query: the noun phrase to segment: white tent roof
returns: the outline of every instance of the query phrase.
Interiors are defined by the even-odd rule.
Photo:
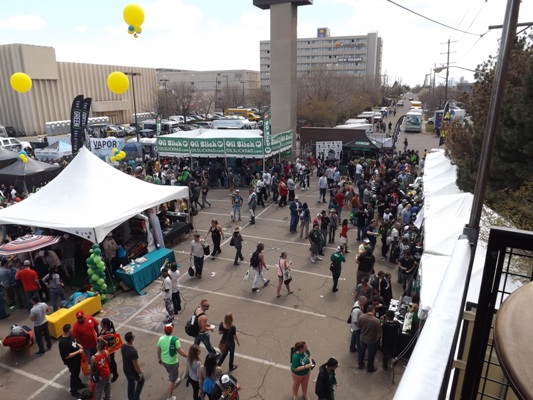
[[[424,197],[426,198],[430,196],[453,194],[461,193],[456,184],[456,177],[457,175],[456,166],[451,164],[451,162],[446,157],[444,151],[440,151],[432,152],[427,155],[424,168]]]
[[[76,235],[96,243],[102,242],[107,234],[123,222],[140,212],[167,201],[182,197],[188,197],[188,188],[181,186],[160,186],[131,177],[107,164],[85,148],[82,148],[72,162],[53,180],[39,191],[24,201],[0,211],[0,224],[15,224],[44,227],[56,229]]]

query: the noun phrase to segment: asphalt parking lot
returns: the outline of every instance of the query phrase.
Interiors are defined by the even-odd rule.
[[[181,290],[183,311],[175,318],[175,331],[186,351],[193,341],[184,332],[185,323],[203,298],[210,300],[209,321],[217,325],[228,311],[233,313],[241,344],[237,349],[235,363],[240,367],[232,373],[242,386],[240,399],[292,400],[289,360],[291,346],[297,341],[306,340],[312,356],[320,365],[333,355],[340,361],[337,371],[338,390],[336,400],[367,399],[391,399],[403,372],[404,362],[398,363],[393,372],[380,369],[372,374],[357,368],[356,355],[348,351],[350,329],[346,321],[353,302],[356,271],[355,257],[357,244],[354,231],[349,231],[349,253],[343,270],[337,293],[331,293],[332,283],[328,260],[335,246],[329,244],[323,261],[312,264],[309,259],[309,246],[307,241],[289,233],[289,210],[267,202],[266,208],[259,207],[256,225],[249,225],[245,206],[241,223],[244,240],[243,253],[246,261],[239,266],[233,266],[234,249],[228,245],[235,224],[230,219],[230,202],[227,190],[219,189],[208,192],[211,207],[201,211],[194,221],[195,228],[204,236],[212,218],[217,219],[224,229],[225,235],[221,254],[214,260],[206,259],[202,280],[188,277],[186,270],[189,265],[189,239],[174,245],[176,259],[182,266]],[[165,399],[167,375],[157,361],[156,350],[157,338],[163,334],[163,322],[166,315],[159,288],[161,282],[157,280],[146,288],[147,295],[141,297],[132,291],[126,293],[120,292],[107,303],[97,318],[108,317],[113,321],[119,333],[134,332],[136,336],[134,344],[139,353],[141,367],[146,379],[142,399]],[[68,391],[69,373],[62,363],[54,340],[54,349],[40,357],[35,356],[36,347],[32,348],[32,355],[17,354],[14,361],[10,360],[9,351],[0,347],[0,388],[3,398],[36,399],[71,399]],[[266,275],[271,281],[270,285],[253,294],[250,282],[245,283],[242,278],[249,267],[248,261],[258,242],[265,243],[265,258],[270,268]],[[281,299],[276,298],[276,265],[281,251],[286,251],[293,262],[293,294],[287,295],[283,287]],[[316,178],[310,190],[298,192],[300,201],[308,203],[314,216],[324,207],[317,203]],[[410,146],[421,151],[437,145],[435,135],[409,135]],[[122,373],[121,355],[116,356],[121,377],[111,386],[114,399],[126,399],[126,381]],[[4,336],[12,323],[32,325],[23,311],[17,311],[9,318],[0,322],[0,331]],[[174,392],[178,399],[190,398],[193,390],[181,383]],[[376,249],[377,269],[395,273],[393,266],[380,261],[380,252]],[[312,372],[308,395],[315,399],[313,381],[318,373],[318,368]],[[218,333],[211,334],[212,345],[218,345]],[[393,292],[395,299],[400,295],[400,289],[396,284]],[[184,370],[184,360],[180,359],[180,371]],[[222,366],[225,372],[228,368],[228,361]],[[202,358],[207,354],[202,344]],[[377,366],[381,356],[379,352]]]

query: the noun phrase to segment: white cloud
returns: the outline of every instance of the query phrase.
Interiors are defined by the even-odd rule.
[[[75,29],[76,32],[81,33],[85,33],[87,31],[87,27],[85,26],[76,26]]]
[[[25,16],[11,16],[6,19],[0,21],[0,29],[9,29],[21,31],[32,31],[41,30],[47,26],[46,21],[39,16],[33,15],[27,15]]]

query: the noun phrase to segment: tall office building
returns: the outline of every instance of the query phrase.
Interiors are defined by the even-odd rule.
[[[297,70],[298,76],[308,73],[314,69],[323,68],[343,74],[359,77],[374,77],[379,81],[382,71],[382,50],[383,42],[376,31],[366,35],[330,37],[329,28],[317,28],[317,38],[301,38],[297,40]],[[261,87],[270,88],[270,41],[260,41],[260,63]]]

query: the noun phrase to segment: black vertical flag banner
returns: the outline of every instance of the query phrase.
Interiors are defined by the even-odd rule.
[[[72,153],[76,154],[83,145],[83,140],[82,117],[82,108],[84,96],[82,95],[77,95],[72,103],[71,114],[71,137]]]
[[[87,129],[88,117],[92,100],[92,98],[84,98],[82,104],[81,124],[82,130],[82,136],[81,134],[82,143],[80,147],[84,145],[86,141]]]

